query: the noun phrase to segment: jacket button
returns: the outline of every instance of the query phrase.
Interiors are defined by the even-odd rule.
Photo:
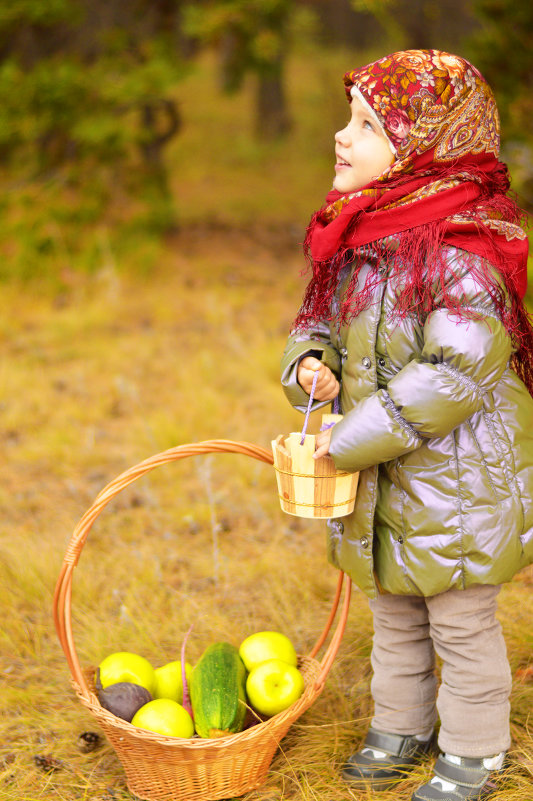
[[[397,539],[398,544],[402,545],[404,541],[403,537],[400,535]]]
[[[369,357],[365,356],[362,360],[362,365],[365,369],[369,369],[371,366],[371,361]]]
[[[369,544],[369,540],[365,537],[362,537],[360,541],[361,546],[363,549],[367,548]]]
[[[380,367],[384,367],[386,364],[386,360],[382,357],[381,356],[378,360],[378,363]]]
[[[334,521],[333,525],[336,529],[338,533],[342,535],[344,531],[344,524],[340,521]]]
[[[342,347],[340,350],[340,353],[343,358],[346,358],[348,351],[346,347]]]

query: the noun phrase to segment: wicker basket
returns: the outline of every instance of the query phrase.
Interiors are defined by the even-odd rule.
[[[54,594],[54,617],[56,629],[70,669],[73,684],[80,701],[96,719],[107,736],[124,768],[129,790],[138,797],[150,801],[211,801],[239,796],[260,786],[265,780],[273,757],[280,742],[293,722],[311,705],[321,692],[343,636],[350,600],[350,580],[340,572],[336,593],[326,626],[310,654],[299,658],[299,666],[305,679],[305,688],[301,697],[288,709],[239,733],[218,739],[184,739],[163,736],[140,729],[116,717],[100,706],[93,684],[94,668],[82,669],[75,650],[71,620],[72,575],[92,525],[106,505],[127,486],[156,467],[190,456],[217,452],[242,454],[272,464],[272,456],[269,451],[253,444],[228,440],[211,440],[177,447],[149,458],[120,475],[103,489],[78,524],[68,545]],[[344,584],[343,608],[334,633],[321,662],[314,658],[326,639],[338,607]]]

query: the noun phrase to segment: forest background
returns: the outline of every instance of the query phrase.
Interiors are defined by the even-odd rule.
[[[3,612],[0,643],[0,799],[92,799],[98,801],[130,798],[116,753],[103,741],[89,754],[80,749],[79,734],[99,728],[76,701],[51,618],[53,590],[70,533],[99,490],[117,474],[150,455],[179,444],[221,437],[267,445],[277,434],[302,427],[279,388],[278,364],[285,338],[303,292],[301,243],[306,223],[332,182],[333,133],[345,123],[347,111],[341,80],[343,72],[401,47],[434,47],[460,53],[478,65],[495,90],[502,117],[503,157],[508,163],[521,206],[533,211],[532,4],[501,0],[118,0],[12,0],[0,4],[0,292],[2,296],[0,386],[0,595]],[[184,631],[194,622],[189,648],[192,662],[213,639],[239,640],[258,627],[288,632],[301,654],[309,651],[327,616],[337,576],[326,564],[323,527],[281,514],[270,468],[234,455],[187,460],[149,475],[121,494],[95,525],[76,571],[72,615],[81,664],[95,665],[111,650],[133,650],[160,664],[178,657]],[[338,767],[368,726],[371,626],[365,598],[354,595],[348,629],[323,695],[286,738],[266,783],[251,799],[347,798]],[[513,769],[507,789],[494,798],[530,801],[533,772],[530,713],[533,696],[531,569],[503,588],[500,619],[508,642],[513,676]],[[407,798],[428,769],[425,765],[383,801]]]

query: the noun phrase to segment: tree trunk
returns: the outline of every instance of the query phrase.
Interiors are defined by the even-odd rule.
[[[259,139],[271,140],[286,134],[291,126],[283,83],[282,59],[280,58],[274,70],[258,74],[258,81],[256,105],[256,133]]]
[[[218,46],[219,76],[219,84],[222,91],[227,93],[236,91],[241,87],[246,67],[246,43],[241,33],[231,28],[224,32],[219,41]]]
[[[164,232],[175,230],[177,226],[174,203],[168,179],[168,173],[163,156],[164,145],[180,130],[182,121],[177,107],[173,100],[163,100],[156,102],[148,102],[141,108],[141,114],[144,132],[144,138],[140,145],[146,172],[145,197],[150,207],[149,218],[151,227]]]

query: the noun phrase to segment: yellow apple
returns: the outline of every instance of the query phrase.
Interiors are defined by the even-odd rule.
[[[155,669],[155,689],[153,694],[154,698],[167,698],[175,701],[181,703],[183,699],[183,688],[181,666],[181,662],[177,660]],[[185,665],[187,683],[190,684],[190,674],[192,670],[192,666],[187,662]]]
[[[280,659],[289,664],[295,666],[297,665],[297,657],[295,649],[289,638],[284,634],[274,631],[261,631],[248,636],[241,644],[239,650],[239,654],[244,663],[247,670],[250,671],[260,663],[270,659]]]
[[[110,685],[121,682],[128,682],[136,684],[147,689],[152,695],[155,687],[155,671],[149,662],[143,657],[134,653],[126,652],[116,652],[107,656],[99,665],[99,679],[101,685],[104,689]]]
[[[257,665],[249,674],[246,684],[246,692],[251,705],[261,714],[267,716],[272,716],[286,709],[302,695],[305,686],[303,676],[297,668],[280,659],[271,659]]]
[[[171,699],[159,698],[147,703],[138,710],[131,721],[132,725],[166,736],[185,738],[191,738],[194,733],[194,723],[188,712],[179,704]]]

